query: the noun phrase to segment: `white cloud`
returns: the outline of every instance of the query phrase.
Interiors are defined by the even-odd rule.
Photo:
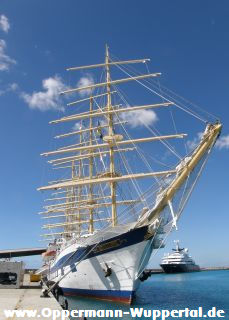
[[[18,90],[19,88],[18,84],[16,83],[12,83],[8,85],[5,87],[5,89],[0,90],[0,96],[6,94],[8,92],[14,92]]]
[[[77,88],[82,87],[84,87],[89,86],[94,84],[94,80],[92,76],[93,75],[88,74],[82,77],[81,78],[78,82],[77,84]],[[92,91],[92,89],[88,89],[80,91],[79,90],[79,94],[82,98],[83,97],[90,95]]]
[[[21,96],[31,109],[38,109],[42,111],[53,110],[59,110],[63,111],[65,109],[59,104],[61,103],[60,96],[60,92],[66,89],[66,85],[65,85],[60,77],[56,76],[42,80],[42,84],[43,90],[44,91],[34,92],[31,94],[26,93],[22,93]]]
[[[216,147],[219,149],[229,149],[229,134],[227,135],[226,135],[219,137],[219,138],[216,143]]]
[[[10,91],[16,91],[19,87],[17,83],[11,83],[9,86]]]
[[[16,64],[16,61],[5,54],[6,44],[6,42],[2,39],[0,39],[0,71],[4,71],[8,70],[11,64]]]
[[[82,126],[80,122],[76,122],[72,128],[72,131],[76,131],[81,130]]]
[[[187,143],[187,147],[189,150],[190,151],[194,149],[199,143],[203,135],[203,132],[199,132],[199,134],[198,132],[196,138],[195,136],[193,140],[188,140]]]
[[[153,110],[137,110],[135,111],[128,112],[121,114],[120,118],[121,117],[124,121],[128,121],[128,124],[133,128],[137,128],[135,127],[147,125],[148,126],[154,123],[158,120],[158,118],[156,114]]]
[[[227,135],[221,136],[216,142],[215,146],[219,149],[229,149],[229,134]],[[200,141],[203,135],[203,133],[201,132],[199,132],[196,137],[192,140],[188,140],[187,142],[187,146],[189,150],[193,150],[198,144]]]
[[[10,25],[8,19],[5,15],[0,15],[0,29],[7,33],[10,28]]]

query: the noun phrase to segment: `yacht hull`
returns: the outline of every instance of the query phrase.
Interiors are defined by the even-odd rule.
[[[165,273],[178,273],[189,272],[193,272],[200,271],[200,269],[198,265],[179,264],[160,264],[161,267]]]

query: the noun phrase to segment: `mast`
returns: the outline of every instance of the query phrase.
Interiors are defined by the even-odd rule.
[[[72,178],[73,180],[76,179],[76,170],[75,163],[76,162],[72,161]],[[72,187],[72,197],[73,201],[76,201],[76,191],[74,187]],[[73,214],[74,210],[73,208],[73,210],[69,211]],[[77,217],[79,220],[79,213],[78,211]],[[68,202],[72,201],[70,200],[72,199],[67,199]],[[77,227],[78,229],[77,231],[79,232],[79,228],[80,226]],[[72,223],[72,219],[71,217],[71,221]],[[75,232],[75,228],[74,226],[74,230]],[[67,213],[68,215],[68,210]]]
[[[59,219],[65,217],[65,222],[44,225],[44,229],[60,228],[64,229],[63,235],[67,238],[72,236],[73,232],[77,233],[77,237],[88,236],[98,230],[109,222],[114,228],[117,224],[117,206],[134,206],[142,202],[140,198],[121,201],[116,193],[117,183],[138,179],[162,177],[173,179],[180,182],[176,184],[172,183],[166,195],[166,201],[162,202],[151,214],[149,218],[159,215],[161,211],[173,197],[174,193],[192,170],[178,175],[177,168],[161,171],[152,171],[152,169],[138,173],[131,172],[126,167],[122,172],[117,172],[115,156],[127,152],[137,150],[136,144],[167,140],[184,138],[186,134],[155,135],[153,131],[151,136],[132,138],[116,134],[113,126],[129,123],[125,121],[118,121],[117,114],[170,107],[174,105],[171,101],[142,105],[129,106],[115,105],[111,95],[117,92],[111,90],[113,85],[124,83],[128,81],[137,81],[152,77],[157,77],[161,73],[155,73],[115,80],[111,80],[110,66],[122,64],[146,62],[147,59],[125,61],[111,62],[107,44],[105,54],[105,63],[89,66],[69,68],[68,70],[77,70],[101,67],[105,67],[105,78],[104,82],[66,90],[60,94],[67,94],[84,90],[91,90],[89,97],[68,103],[68,107],[87,101],[87,111],[80,112],[51,121],[52,124],[74,121],[81,121],[80,129],[55,136],[56,139],[80,135],[78,143],[66,145],[55,150],[43,153],[44,156],[55,156],[55,158],[48,161],[56,169],[72,168],[71,177],[49,182],[48,186],[41,187],[37,190],[58,190],[51,195],[59,195],[45,201],[59,201],[44,207],[47,211],[39,213],[45,215],[44,219]],[[104,168],[100,171],[100,164],[97,158],[107,154],[110,168]],[[106,129],[106,135],[97,140],[95,132],[99,128]],[[92,90],[101,87],[106,88],[101,94],[92,95]],[[96,126],[92,118],[103,118],[105,123]],[[109,214],[97,210],[102,207],[109,208]],[[104,96],[105,98],[101,104],[97,103],[96,99]],[[139,220],[136,226],[142,225],[149,222]],[[82,127],[82,120],[87,121],[87,126]],[[99,191],[98,185],[106,186]],[[98,229],[97,225],[99,221],[103,222]],[[58,235],[63,233],[56,232],[51,234]],[[101,201],[109,198],[111,201]],[[130,145],[127,149],[126,145]]]
[[[108,112],[112,110],[111,99],[111,89],[110,84],[111,80],[110,78],[109,57],[109,50],[107,44],[106,47],[106,57],[105,61],[106,67],[106,71],[107,91],[107,108]],[[112,205],[111,209],[112,217],[112,226],[115,226],[117,223],[117,216],[116,195],[116,182],[111,181],[110,185],[111,199]],[[110,154],[110,177],[114,177],[115,173],[114,154],[113,144],[109,144]],[[113,116],[110,112],[108,115],[108,132],[110,137],[114,136],[113,127]]]
[[[78,172],[78,176],[79,180],[82,179],[82,161],[80,158],[79,163]],[[81,213],[79,209],[78,212],[78,223],[79,221],[78,228],[78,234],[80,237],[81,229]],[[82,190],[82,186],[79,186],[78,189],[78,200],[81,201]],[[82,133],[80,133],[80,145],[82,145]],[[81,121],[81,125],[80,129],[82,130],[82,123]],[[81,150],[80,152],[80,156],[82,154]]]
[[[64,215],[66,222],[68,222],[68,224],[64,227],[64,231],[67,232],[64,234],[66,238],[69,237],[70,233],[74,232],[75,227],[69,224],[73,223],[72,222],[72,219],[71,214],[72,214],[74,209],[71,208],[71,206],[68,206],[72,203],[70,202],[76,201],[75,198],[75,187],[69,187],[67,188],[66,189],[66,196],[67,194],[66,201],[66,207],[67,209]],[[75,168],[75,164],[73,160],[71,166],[71,172],[72,180],[74,180],[76,176]]]
[[[93,212],[93,208],[90,208],[89,211],[89,233],[93,233],[94,231]],[[92,154],[93,152],[94,151],[90,150],[89,163],[89,178],[92,179],[93,175],[93,158]],[[90,117],[89,126],[90,131],[89,132],[89,142],[90,146],[92,145],[93,133],[93,128],[92,117]],[[93,186],[91,183],[89,186],[89,199],[90,203],[92,203],[93,197]],[[93,110],[93,99],[94,98],[90,97],[90,111],[92,114]]]

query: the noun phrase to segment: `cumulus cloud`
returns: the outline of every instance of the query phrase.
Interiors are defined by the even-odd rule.
[[[221,136],[216,142],[215,146],[219,149],[229,149],[229,134],[227,135]],[[192,140],[188,140],[187,142],[187,146],[189,150],[192,150],[197,146],[201,139],[203,135],[203,132],[199,132],[196,137]]]
[[[60,96],[60,92],[66,89],[66,85],[65,85],[60,77],[56,76],[42,80],[42,84],[43,90],[44,91],[34,92],[30,94],[23,92],[21,96],[31,109],[37,109],[41,111],[54,110],[59,110],[63,111],[65,109],[59,104],[61,103]]]
[[[16,62],[13,58],[12,60],[8,55],[7,56],[5,52],[6,46],[6,42],[2,39],[0,39],[0,71],[4,71],[8,70],[11,64],[16,64]]]
[[[219,137],[219,138],[216,143],[216,147],[219,149],[229,149],[229,134],[227,135],[226,135]]]
[[[10,28],[10,25],[8,19],[5,15],[0,15],[0,29],[7,33]]]
[[[88,74],[82,77],[81,78],[78,82],[77,84],[77,88],[82,87],[84,87],[89,86],[94,84],[94,80],[92,76],[93,75]],[[79,90],[79,94],[82,98],[83,97],[90,95],[92,91],[92,89],[88,89],[80,91]]]
[[[5,88],[5,89],[0,90],[0,96],[5,94],[9,92],[14,92],[18,90],[19,88],[18,84],[16,83],[12,83],[8,84]]]
[[[8,85],[10,86],[9,87],[10,91],[16,91],[19,87],[17,83],[12,83]]]
[[[193,140],[188,140],[187,143],[187,147],[189,150],[190,151],[194,149],[199,143],[203,135],[203,132],[199,132],[199,134],[198,132],[196,138],[195,136]]]
[[[81,130],[82,126],[83,125],[79,122],[76,122],[72,128],[72,131],[76,131]]]
[[[133,128],[137,128],[135,127],[147,125],[148,126],[154,123],[158,120],[158,118],[156,114],[153,110],[146,110],[142,109],[144,110],[137,110],[129,112],[124,113],[120,115],[120,119],[121,117],[124,121],[128,121],[128,124]]]

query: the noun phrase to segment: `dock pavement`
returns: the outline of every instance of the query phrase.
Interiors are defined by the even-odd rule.
[[[53,315],[46,317],[48,314],[48,310],[46,311],[45,316],[42,316],[42,309],[47,308],[53,310],[57,310],[62,311],[61,307],[57,301],[51,293],[49,294],[50,298],[42,298],[40,297],[42,293],[42,289],[39,283],[31,283],[29,279],[29,274],[25,274],[24,279],[23,286],[19,289],[0,289],[0,320],[11,319],[26,319],[24,320],[30,319],[26,316],[18,318],[15,314],[11,317],[6,317],[4,310],[37,310],[38,317],[33,317],[34,320],[37,319],[41,320],[54,319]],[[57,319],[61,319],[61,317],[57,317]],[[69,320],[69,317],[64,319]]]

